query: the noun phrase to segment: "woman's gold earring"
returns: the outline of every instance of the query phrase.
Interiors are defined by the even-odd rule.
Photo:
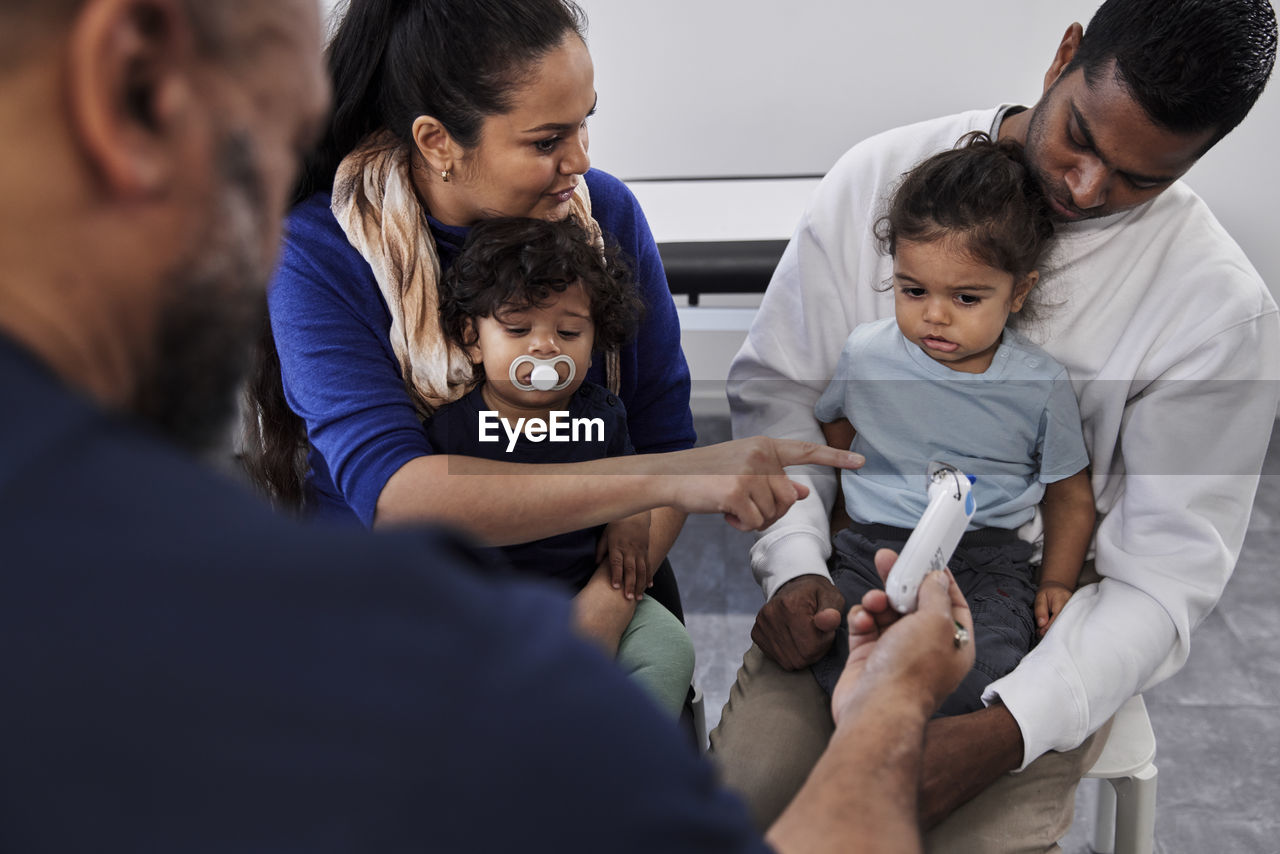
[[[442,181],[446,183],[450,181],[450,170],[441,170],[440,174]]]

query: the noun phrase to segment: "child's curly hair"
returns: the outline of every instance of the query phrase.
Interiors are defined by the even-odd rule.
[[[472,320],[545,306],[574,283],[581,283],[589,300],[595,350],[603,352],[622,346],[634,335],[644,308],[629,267],[615,246],[598,247],[574,218],[557,221],[518,217],[484,219],[471,228],[462,251],[440,283],[440,319],[442,331],[449,340],[463,348],[476,344],[476,334]]]
[[[894,256],[898,241],[927,242],[953,235],[961,240],[974,260],[1021,277],[1036,269],[1054,230],[1047,201],[1032,171],[1024,161],[1021,146],[1011,141],[996,141],[984,132],[971,132],[958,140],[956,147],[928,158],[906,174],[894,192],[885,215],[876,222],[875,232],[883,252]]]

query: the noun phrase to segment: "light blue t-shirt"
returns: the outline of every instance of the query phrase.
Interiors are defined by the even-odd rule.
[[[990,527],[1013,529],[1030,520],[1044,493],[1044,485],[1074,475],[1088,465],[1077,401],[1064,366],[1008,328],[988,370],[980,374],[955,371],[931,358],[901,334],[893,317],[855,327],[842,350],[834,377],[814,408],[823,423],[848,418],[857,433],[850,449],[865,456],[865,466],[841,474],[847,512],[854,521],[914,529],[927,504],[927,466],[933,460],[949,463],[976,478],[973,488],[977,509],[969,528]]]

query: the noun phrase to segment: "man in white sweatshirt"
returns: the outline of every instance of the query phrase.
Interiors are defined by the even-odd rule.
[[[1064,835],[1072,819],[1074,786],[1102,747],[1096,734],[1126,699],[1175,673],[1187,658],[1191,632],[1215,605],[1239,554],[1276,410],[1280,368],[1280,318],[1261,277],[1200,199],[1177,179],[1246,116],[1269,78],[1276,51],[1275,13],[1265,0],[1107,0],[1085,30],[1072,23],[1058,47],[1037,104],[969,112],[890,131],[860,143],[843,156],[817,189],[780,263],[747,339],[729,371],[734,433],[823,440],[812,410],[854,325],[893,315],[893,295],[873,287],[891,278],[891,259],[877,251],[873,228],[888,192],[903,173],[975,129],[1022,143],[1059,223],[1055,246],[1040,279],[1046,313],[1022,331],[1067,367],[1079,399],[1098,513],[1092,584],[1080,587],[1045,638],[1013,673],[990,684],[982,711],[930,723],[920,805],[931,851],[1045,850]],[[821,693],[807,668],[828,648],[845,604],[826,573],[836,472],[810,469],[802,476],[813,492],[761,536],[751,552],[751,566],[767,597],[712,746],[728,784],[745,795],[762,827],[786,805],[826,743],[832,726]]]

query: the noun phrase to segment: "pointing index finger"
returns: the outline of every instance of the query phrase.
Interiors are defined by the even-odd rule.
[[[861,467],[866,461],[862,455],[845,450],[840,450],[820,443],[789,439],[774,439],[775,447],[780,463],[785,467],[794,465],[809,464],[822,465],[845,469],[855,469]]]

